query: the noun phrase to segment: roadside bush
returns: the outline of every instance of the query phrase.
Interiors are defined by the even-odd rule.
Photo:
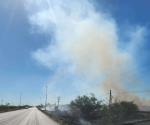
[[[77,97],[74,101],[72,101],[70,105],[72,109],[77,109],[81,111],[81,117],[82,117],[86,120],[94,120],[100,117],[101,117],[101,112],[103,108],[102,103],[101,101],[98,101],[94,95],[89,96],[83,95],[85,96],[81,96]]]

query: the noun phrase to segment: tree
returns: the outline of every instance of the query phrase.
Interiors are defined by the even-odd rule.
[[[75,108],[80,110],[82,114],[82,117],[86,120],[93,120],[97,118],[98,117],[100,117],[102,109],[102,102],[97,100],[95,96],[93,94],[89,96],[84,95],[82,96],[78,96],[75,100],[71,102],[70,106],[74,109],[75,109]]]

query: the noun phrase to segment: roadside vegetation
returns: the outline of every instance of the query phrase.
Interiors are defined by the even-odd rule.
[[[18,106],[10,105],[9,103],[5,105],[0,105],[0,113],[12,111],[23,109],[29,108],[32,107],[28,105]]]
[[[132,102],[120,101],[122,102],[115,102],[110,105],[105,104],[101,101],[99,101],[94,95],[86,96],[88,95],[84,95],[78,97],[69,104],[69,110],[67,111],[61,111],[58,109],[52,112],[46,112],[48,115],[63,125],[121,125],[127,121],[139,119],[146,118],[145,116],[139,113],[139,110],[137,105]]]

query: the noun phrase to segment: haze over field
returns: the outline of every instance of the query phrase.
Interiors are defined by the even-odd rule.
[[[40,32],[42,33],[46,33],[51,35],[51,40],[46,47],[40,48],[33,52],[33,57],[41,64],[45,66],[51,70],[55,68],[55,73],[51,77],[49,81],[49,87],[52,92],[54,91],[59,93],[60,95],[64,93],[55,87],[61,84],[65,84],[66,90],[67,92],[67,86],[71,85],[73,90],[78,91],[78,92],[72,93],[73,95],[89,93],[94,93],[99,96],[101,92],[106,92],[110,89],[116,92],[123,93],[129,91],[124,87],[133,84],[138,85],[141,80],[138,76],[138,71],[136,67],[136,63],[134,59],[134,51],[140,44],[144,44],[146,33],[146,27],[137,25],[130,28],[126,29],[126,31],[120,30],[118,25],[115,19],[109,12],[105,12],[102,10],[98,11],[97,12],[92,2],[86,0],[80,1],[81,0],[72,1],[64,0],[66,1],[47,0],[38,2],[32,1],[27,1],[27,7],[29,14],[29,20],[32,26]],[[125,47],[123,39],[119,33],[119,32],[128,33],[128,42]],[[139,103],[142,103],[139,98],[129,92],[127,98],[130,99],[131,98]],[[32,8],[37,8],[34,12]],[[127,96],[123,96],[124,100]],[[123,45],[118,45],[121,43]],[[118,95],[122,98],[122,96]]]
[[[59,95],[63,98],[62,103],[67,103],[78,95],[93,93],[100,98],[106,98],[110,89],[111,89],[115,99],[122,100],[131,100],[141,105],[145,105],[149,104],[148,93],[144,92],[149,90],[149,42],[149,22],[145,21],[146,16],[150,21],[150,17],[144,13],[148,11],[138,9],[140,7],[145,7],[145,4],[138,3],[134,0],[133,4],[128,1],[122,3],[116,2],[99,0],[76,0],[72,1],[68,0],[23,0],[18,3],[18,0],[15,0],[14,4],[11,4],[10,0],[6,0],[6,2],[0,2],[5,7],[0,7],[4,12],[4,20],[8,19],[8,15],[12,15],[9,23],[2,20],[2,24],[14,24],[14,27],[9,25],[9,27],[5,32],[1,31],[3,34],[0,41],[1,49],[0,53],[6,53],[6,56],[0,55],[1,65],[2,68],[0,80],[1,93],[2,97],[7,94],[8,95],[7,100],[17,100],[18,93],[22,92],[25,99],[25,103],[40,103],[44,101],[43,97],[45,89],[45,85],[48,84],[48,100],[54,104]],[[130,5],[128,10],[126,9],[126,5]],[[134,11],[131,7],[136,6]],[[12,88],[8,89],[11,83]],[[11,35],[7,39],[6,35]],[[141,12],[141,13],[136,12],[137,10]],[[15,94],[9,97],[14,92]],[[117,11],[118,8],[121,11]],[[35,99],[35,102],[31,101]]]

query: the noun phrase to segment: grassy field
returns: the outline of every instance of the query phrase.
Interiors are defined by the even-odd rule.
[[[135,125],[150,125],[150,122],[146,122],[144,123],[140,123]]]
[[[12,111],[18,110],[28,108],[31,106],[9,106],[3,105],[1,106],[0,107],[0,113]]]

